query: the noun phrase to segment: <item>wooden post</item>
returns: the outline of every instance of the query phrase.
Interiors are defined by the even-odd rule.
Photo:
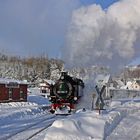
[[[92,95],[92,105],[91,110],[94,110],[94,100],[96,96],[96,94],[94,92]]]

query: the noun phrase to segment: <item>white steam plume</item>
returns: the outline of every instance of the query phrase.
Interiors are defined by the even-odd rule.
[[[104,10],[98,5],[93,5],[85,7],[81,7],[80,9],[74,11],[73,14],[70,28],[69,29],[66,48],[65,53],[65,59],[70,66],[84,66],[96,64],[104,64],[115,68],[126,62],[133,57],[140,54],[140,53],[136,52],[139,46],[135,45],[140,43],[140,6],[140,0],[122,0],[110,6],[108,9]]]

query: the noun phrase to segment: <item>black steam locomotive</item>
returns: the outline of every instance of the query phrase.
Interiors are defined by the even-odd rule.
[[[70,114],[71,110],[75,109],[75,104],[78,103],[79,98],[84,95],[83,94],[84,84],[82,80],[80,79],[69,76],[67,72],[61,72],[61,76],[60,77],[55,84],[56,85],[52,85],[50,91],[50,97],[49,97],[51,104],[52,102],[51,108],[51,112],[53,113],[57,111],[55,110],[63,110],[67,108],[67,110]]]

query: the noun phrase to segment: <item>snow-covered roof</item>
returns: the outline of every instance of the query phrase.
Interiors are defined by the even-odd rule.
[[[3,84],[8,84],[12,82],[20,84],[29,84],[25,81],[22,81],[13,79],[1,78],[0,79],[0,83]]]
[[[40,83],[39,86],[44,87],[48,85],[45,83]]]
[[[109,82],[110,76],[111,75],[104,75],[100,74],[99,76],[98,74],[95,80],[95,83],[98,84],[105,84]]]
[[[124,86],[124,83],[120,80],[115,80],[115,83],[116,81],[119,86]]]
[[[133,84],[131,83],[133,82],[129,81],[125,84],[129,87]]]
[[[132,88],[131,85],[132,87],[132,82],[130,81],[129,80],[126,84],[126,85],[121,86],[121,89],[131,89]]]
[[[120,89],[127,89],[129,87],[126,85],[122,86],[121,85]]]
[[[52,80],[44,79],[43,81],[51,85],[51,84],[55,84],[56,83]]]

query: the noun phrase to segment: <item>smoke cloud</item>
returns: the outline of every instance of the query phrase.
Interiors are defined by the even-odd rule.
[[[64,57],[67,62],[69,66],[88,66],[95,64],[99,64],[109,66],[115,69],[120,66],[126,64],[130,60],[136,56],[140,55],[140,50],[138,53],[140,41],[140,0],[122,0],[111,5],[108,9],[103,10],[100,6],[95,4],[88,6],[82,7],[74,11],[73,14],[67,38],[67,44],[65,50],[65,55]]]

